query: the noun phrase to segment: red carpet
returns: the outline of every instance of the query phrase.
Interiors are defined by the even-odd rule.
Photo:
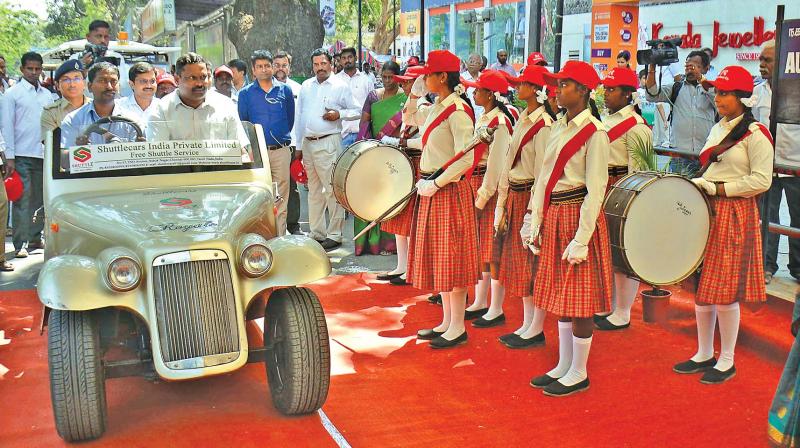
[[[531,377],[551,369],[557,361],[557,334],[552,316],[546,323],[547,347],[520,351],[507,350],[496,341],[497,335],[514,330],[522,318],[518,299],[506,300],[507,325],[487,330],[469,329],[469,343],[453,350],[435,351],[412,338],[417,329],[436,324],[442,308],[431,305],[415,289],[390,286],[365,274],[329,278],[312,286],[320,296],[327,314],[334,360],[331,389],[324,411],[353,447],[424,446],[446,447],[486,446],[767,446],[765,433],[767,413],[791,340],[789,332],[790,304],[775,302],[754,311],[744,310],[736,356],[737,376],[723,386],[700,385],[698,375],[676,375],[670,366],[692,354],[696,347],[692,303],[680,294],[672,299],[672,319],[667,327],[642,323],[640,305],[634,307],[633,325],[629,330],[609,333],[596,331],[588,368],[592,384],[587,392],[561,399],[547,397],[527,385]],[[269,399],[262,365],[250,365],[234,374],[196,382],[151,384],[137,378],[108,380],[109,426],[105,438],[85,446],[335,446],[316,415],[289,419],[274,412]],[[0,393],[6,406],[0,433],[0,446],[52,446],[61,444],[53,425],[47,376],[46,339],[36,331],[40,312],[33,292],[5,292],[0,299],[0,327],[11,344],[0,346],[0,363],[10,369],[0,381]]]

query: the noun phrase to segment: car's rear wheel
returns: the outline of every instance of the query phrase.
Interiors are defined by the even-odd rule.
[[[266,307],[264,331],[264,344],[267,349],[266,366],[269,386],[274,406],[283,414],[292,415],[309,413],[318,410],[326,400],[330,381],[330,350],[327,327],[323,310],[318,298],[312,291],[306,288],[291,287],[277,290],[271,294]]]
[[[48,358],[52,404],[57,432],[65,441],[74,442],[98,438],[104,433],[106,425],[106,398],[99,332],[94,314],[90,311],[77,312],[71,311],[51,310],[48,322]]]

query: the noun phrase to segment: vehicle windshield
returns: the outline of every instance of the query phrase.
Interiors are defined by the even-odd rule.
[[[94,121],[90,112],[84,117],[79,114],[70,116],[54,134],[53,143],[53,177],[67,179],[189,173],[193,172],[243,170],[263,167],[256,128],[250,122],[241,122],[235,117],[198,116],[196,120],[188,120],[184,117],[180,120],[144,120],[122,115],[115,115]]]

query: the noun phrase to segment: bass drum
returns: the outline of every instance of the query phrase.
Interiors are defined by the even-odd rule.
[[[702,263],[711,225],[711,208],[705,196],[692,182],[681,176],[651,172],[640,172],[627,175],[615,183],[606,198],[604,206],[610,237],[613,265],[617,271],[639,278],[643,282],[653,285],[668,285],[678,283],[691,275]]]
[[[332,182],[333,192],[339,204],[359,218],[365,221],[372,221],[376,219],[390,207],[410,192],[415,185],[414,168],[410,159],[403,151],[396,147],[384,144],[375,140],[365,140],[352,144],[339,156],[333,169]],[[404,209],[404,203],[383,219],[388,220]]]

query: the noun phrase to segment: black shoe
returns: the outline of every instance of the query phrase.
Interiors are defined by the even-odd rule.
[[[630,321],[626,324],[620,325],[616,325],[612,323],[606,318],[602,318],[601,320],[595,320],[594,322],[596,326],[599,330],[608,331],[619,330],[628,328],[630,325]]]
[[[409,284],[406,279],[403,279],[403,278],[399,276],[390,280],[389,279],[389,283],[393,285],[402,286],[409,285]]]
[[[304,236],[307,234],[300,229],[301,228],[297,228],[295,229],[290,229],[288,230],[290,234],[295,235],[299,235]]]
[[[467,342],[467,332],[465,331],[459,336],[452,340],[448,340],[442,336],[437,337],[430,342],[430,347],[434,349],[441,349],[453,347]]]
[[[391,274],[385,273],[387,274],[380,274],[376,276],[377,281],[378,280],[385,281],[394,279],[404,275],[404,273],[396,274]]]
[[[510,334],[505,334],[498,337],[498,339],[501,343],[505,343],[505,341],[510,339],[520,337],[515,333],[508,333]]]
[[[320,243],[325,251],[330,251],[335,249],[341,246],[343,244],[340,242],[338,242],[328,238],[325,239],[325,240]]]
[[[555,378],[545,374],[534,378],[530,381],[530,385],[535,388],[544,388],[551,384],[551,383],[555,382],[560,378]]]
[[[421,340],[432,340],[442,335],[445,332],[439,332],[432,329],[422,329],[424,330],[419,330],[417,333],[417,338]]]
[[[502,343],[509,348],[514,349],[519,349],[540,346],[545,344],[545,336],[543,332],[542,332],[530,338],[524,338],[514,333],[510,334],[513,335],[505,339],[501,339]]]
[[[677,364],[673,367],[673,371],[680,374],[691,374],[705,371],[711,368],[716,364],[717,360],[713,357],[705,361],[699,362],[700,363],[690,360]]]
[[[428,301],[433,304],[436,304],[441,305],[442,303],[442,299],[441,294],[435,294],[428,297]]]
[[[481,317],[473,321],[472,324],[473,327],[482,328],[488,328],[497,326],[505,324],[506,319],[504,314],[500,314],[494,318],[488,320]]]
[[[604,315],[593,314],[593,321],[595,324],[599,322],[598,321],[606,319],[610,314]]]
[[[725,382],[732,378],[736,373],[735,366],[731,366],[728,370],[724,371],[717,370],[716,368],[707,369],[701,378],[700,382],[704,384],[720,384]]]
[[[557,397],[561,397],[584,391],[588,389],[590,384],[588,377],[582,381],[571,386],[566,386],[558,381],[555,381],[546,386],[543,391],[545,395]]]
[[[473,310],[465,310],[465,320],[472,320],[482,316],[488,311],[488,308],[481,308],[483,309]]]
[[[42,250],[46,247],[45,246],[43,241],[40,241],[36,242],[29,242],[27,246],[28,253],[32,253],[34,251],[38,250]]]

